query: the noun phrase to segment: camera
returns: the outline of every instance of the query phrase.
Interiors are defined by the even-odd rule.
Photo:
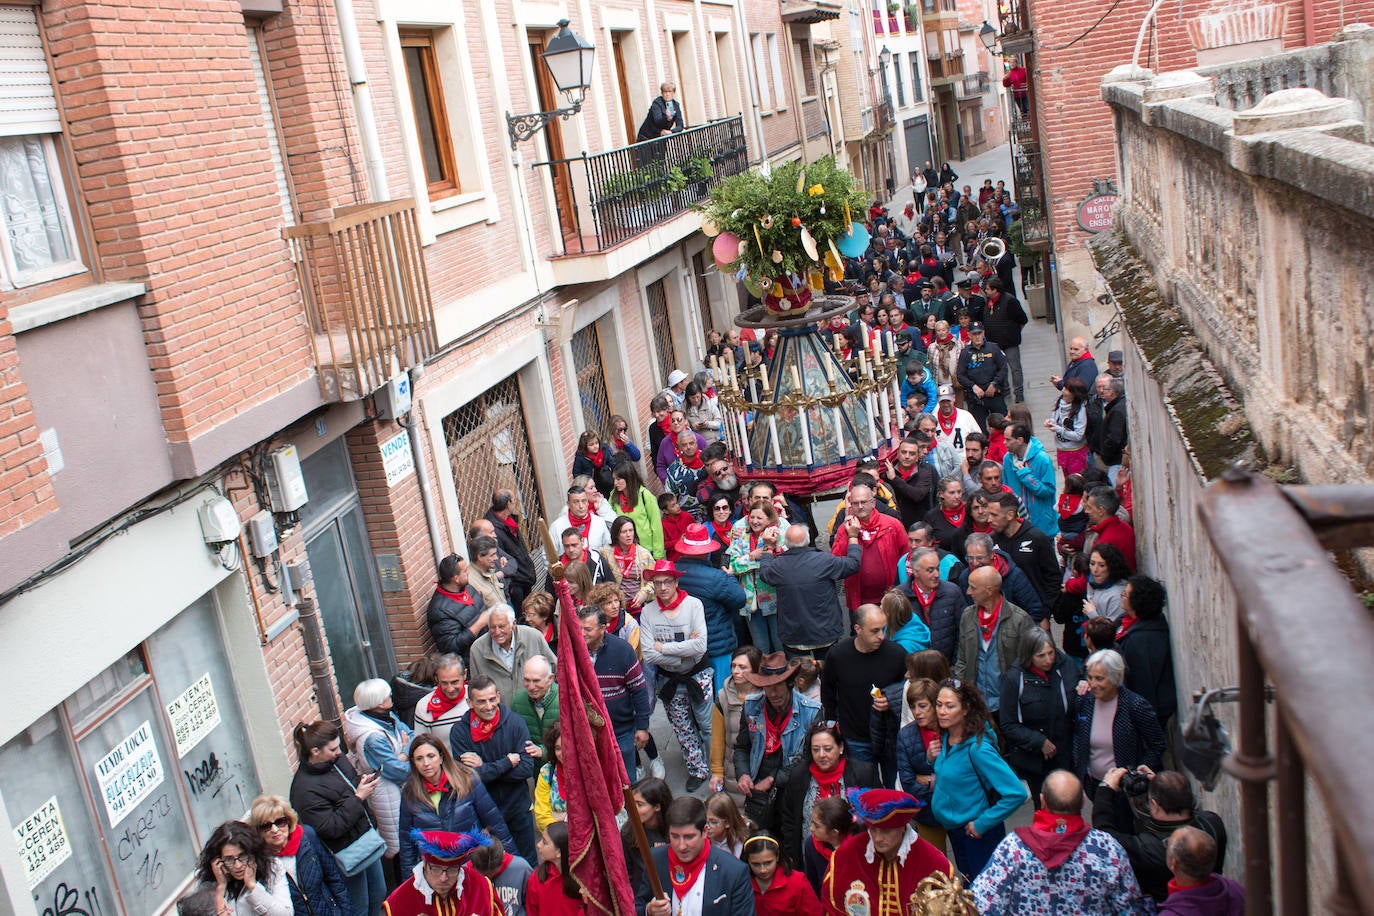
[[[1146,774],[1134,771],[1128,771],[1122,777],[1120,783],[1120,790],[1126,795],[1133,798],[1145,795],[1149,789],[1150,779]]]

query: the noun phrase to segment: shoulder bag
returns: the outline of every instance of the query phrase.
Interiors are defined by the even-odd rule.
[[[386,849],[385,841],[373,823],[365,802],[364,809],[370,828],[361,836],[343,849],[333,853],[340,868],[345,877],[353,877],[360,873],[383,855]],[[334,770],[356,794],[356,785],[335,765]]]

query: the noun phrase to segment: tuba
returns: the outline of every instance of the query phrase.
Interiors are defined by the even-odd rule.
[[[978,245],[977,253],[979,257],[990,264],[994,264],[1006,254],[1006,244],[1000,237],[990,237]]]

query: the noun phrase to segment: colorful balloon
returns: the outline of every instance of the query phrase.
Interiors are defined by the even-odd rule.
[[[731,232],[723,231],[716,236],[712,245],[713,256],[718,266],[725,267],[735,262],[739,257],[740,240],[738,236]]]
[[[863,255],[870,242],[870,234],[863,224],[856,222],[851,222],[851,232],[841,236],[836,243],[840,252],[847,257],[859,257]]]

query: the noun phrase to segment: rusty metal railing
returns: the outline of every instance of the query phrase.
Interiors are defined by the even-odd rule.
[[[1322,795],[1332,823],[1335,854],[1333,895],[1323,909],[1333,913],[1374,913],[1374,793],[1368,788],[1368,761],[1374,758],[1374,621],[1327,552],[1374,545],[1374,486],[1280,487],[1263,476],[1234,469],[1208,487],[1201,512],[1203,524],[1238,597],[1239,738],[1225,769],[1240,781],[1246,916],[1278,912],[1287,916],[1309,913],[1305,776],[1310,775]],[[1278,698],[1271,745],[1265,706],[1266,679]],[[1276,783],[1276,851],[1271,853],[1270,780]]]
[[[334,219],[291,226],[283,232],[291,245],[311,327],[312,340],[322,393],[327,401],[355,400],[373,392],[399,371],[417,365],[438,350],[434,312],[415,211],[415,199],[408,199],[336,209]]]

